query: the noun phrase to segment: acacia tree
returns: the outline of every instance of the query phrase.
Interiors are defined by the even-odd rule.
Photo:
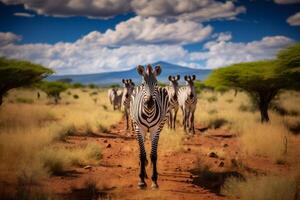
[[[299,89],[300,62],[300,58],[299,54],[300,50],[300,44],[297,44],[280,51],[275,60],[251,62],[235,64],[230,66],[213,71],[206,81],[206,84],[217,88],[222,87],[235,88],[239,88],[247,92],[255,102],[259,109],[261,114],[261,123],[269,121],[268,109],[270,104],[273,99],[281,90],[288,89]]]
[[[68,89],[68,84],[60,82],[55,81],[57,82],[42,81],[36,86],[46,93],[48,97],[50,97],[54,98],[55,104],[57,104],[60,98],[60,93]]]
[[[39,81],[44,78],[48,75],[53,73],[53,71],[40,65],[31,63],[32,62],[26,61],[13,59],[9,59],[2,57],[0,57],[0,105],[2,104],[2,100],[5,93],[11,89],[20,87],[25,86],[27,86]]]

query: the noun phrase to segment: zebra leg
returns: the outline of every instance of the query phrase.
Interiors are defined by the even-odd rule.
[[[126,130],[130,129],[129,128],[129,118],[128,113],[126,108],[125,110],[126,124]]]
[[[172,129],[173,113],[172,110],[170,110],[169,115],[169,120],[168,125],[169,123],[169,128]]]
[[[175,109],[174,111],[173,124],[173,128],[175,131],[176,120],[178,109]]]
[[[194,112],[190,112],[189,117],[189,131],[190,133],[195,134],[194,125]]]
[[[171,128],[171,110],[169,111],[168,122],[168,128]]]
[[[195,134],[194,121],[194,111],[190,114],[192,115],[191,119],[192,129],[192,133]]]
[[[191,111],[187,111],[186,123],[186,127],[188,131],[189,132],[190,132],[191,126],[191,119],[190,121],[191,117]]]
[[[138,144],[139,142],[140,153],[139,158],[140,156],[140,175],[139,173],[140,180],[138,184],[138,188],[141,189],[143,189],[147,187],[147,185],[145,181],[143,180],[148,177],[147,176],[145,168],[148,162],[147,160],[146,153],[144,145],[144,140],[143,136],[138,127],[136,127],[135,130],[137,136]]]
[[[185,126],[185,113],[183,107],[181,107],[182,113],[183,118],[182,125]]]
[[[157,169],[157,147],[159,139],[159,131],[154,134],[153,134],[152,138],[151,151],[151,155],[150,155],[153,168],[153,171],[151,179],[152,179],[152,186],[150,186],[154,189],[157,189],[159,187],[157,183],[158,176]]]

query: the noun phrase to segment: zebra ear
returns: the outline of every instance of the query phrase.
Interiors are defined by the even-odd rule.
[[[132,83],[132,79],[128,79],[128,82],[131,83]]]
[[[177,75],[176,78],[177,82],[180,78],[180,75]]]
[[[161,70],[162,71],[160,66],[158,65],[156,66],[155,67],[154,74],[155,76],[159,76],[161,74]]]
[[[185,82],[186,81],[188,81],[188,76],[186,74],[184,77]]]
[[[169,81],[172,81],[172,76],[170,74],[168,77]]]
[[[192,80],[194,81],[196,79],[196,75],[192,75]]]
[[[135,86],[135,83],[131,81],[132,86]]]
[[[142,65],[138,65],[140,66],[137,66],[137,71],[139,75],[143,76],[144,74],[144,67]]]
[[[122,79],[122,83],[125,84],[125,79]]]

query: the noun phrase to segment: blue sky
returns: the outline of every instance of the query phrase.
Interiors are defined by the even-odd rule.
[[[300,5],[299,0],[239,1],[230,2],[213,0],[181,0],[147,0],[147,5],[135,0],[124,1],[116,0],[114,6],[106,4],[108,0],[94,0],[92,4],[88,5],[82,0],[69,0],[61,1],[61,5],[45,0],[43,5],[36,0],[29,1],[19,0],[12,1],[7,0],[0,4],[0,55],[17,58],[30,60],[54,69],[59,74],[91,73],[96,72],[124,70],[133,67],[137,64],[151,63],[160,60],[197,68],[215,68],[225,66],[231,63],[273,58],[278,50],[292,43],[300,40],[300,13]]]

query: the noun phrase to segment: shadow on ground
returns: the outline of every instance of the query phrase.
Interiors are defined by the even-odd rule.
[[[240,173],[236,171],[220,172],[213,172],[211,171],[207,168],[203,169],[193,169],[189,171],[193,174],[192,183],[196,185],[204,188],[209,190],[214,193],[218,195],[220,195],[220,193],[221,189],[227,178],[232,177],[234,177],[245,181],[246,180],[244,176]]]

